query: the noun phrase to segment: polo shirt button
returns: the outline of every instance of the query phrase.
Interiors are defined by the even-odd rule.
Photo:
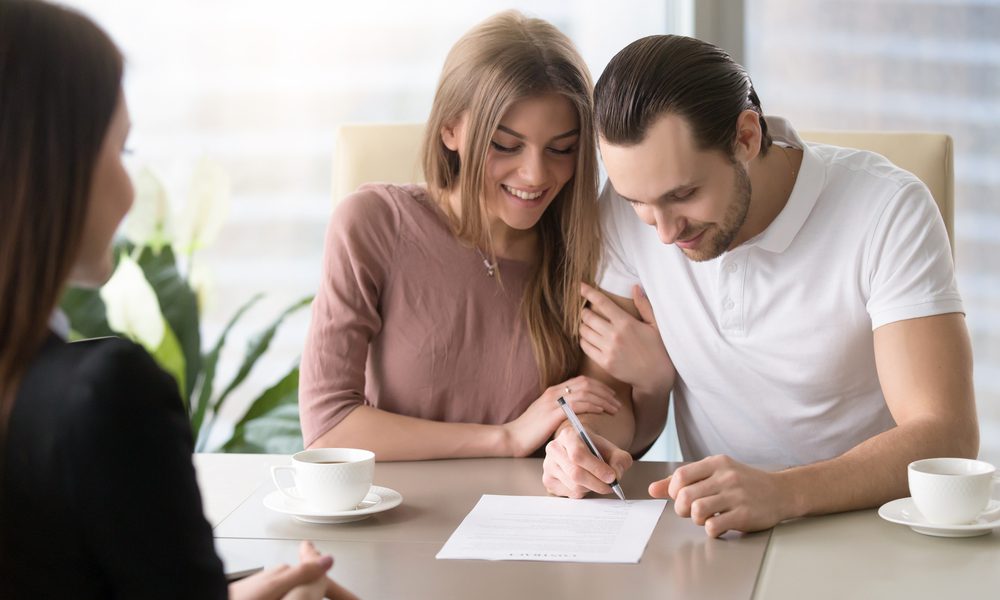
[[[735,304],[731,299],[727,299],[725,302],[724,307],[726,310],[730,310],[734,308]]]
[[[733,273],[737,271],[738,267],[735,263],[732,263],[727,267],[729,272]]]

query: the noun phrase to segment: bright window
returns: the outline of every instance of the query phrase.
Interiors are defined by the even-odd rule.
[[[755,80],[765,111],[789,117],[800,129],[849,129],[939,131],[953,136],[955,146],[956,260],[959,288],[964,300],[975,357],[975,382],[981,429],[981,457],[1000,462],[1000,203],[1000,170],[996,169],[1000,155],[1000,40],[1000,3],[995,0],[806,0],[792,3],[775,0],[747,0],[746,25],[747,66]]]
[[[182,0],[143,2],[112,0],[72,0],[66,3],[80,8],[107,29],[123,49],[128,61],[125,86],[134,125],[130,143],[137,159],[158,171],[173,199],[184,198],[186,181],[199,158],[206,156],[224,165],[232,180],[232,212],[218,240],[196,258],[209,269],[213,283],[203,340],[210,345],[234,310],[256,292],[265,291],[268,297],[248,316],[258,324],[236,333],[252,334],[291,301],[316,291],[324,232],[331,205],[331,164],[336,127],[345,122],[421,121],[428,115],[439,72],[449,47],[471,26],[499,10],[515,8],[550,21],[575,40],[596,79],[609,59],[628,42],[652,33],[689,32],[688,1],[634,0],[625,5],[602,1],[397,1],[335,2],[323,0]],[[305,312],[285,324],[267,357],[243,387],[256,393],[273,383],[301,353],[308,319]],[[224,356],[223,369],[235,370],[239,356]],[[243,408],[237,400],[223,418],[238,416]],[[238,355],[243,351],[238,337],[227,345]]]

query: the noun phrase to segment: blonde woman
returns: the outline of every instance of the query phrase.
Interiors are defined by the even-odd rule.
[[[623,406],[609,387],[588,377],[573,377],[579,361],[580,282],[593,282],[601,250],[596,200],[597,174],[590,77],[583,61],[567,37],[545,21],[508,11],[491,17],[463,35],[447,56],[427,126],[422,158],[427,185],[367,184],[338,204],[327,233],[323,272],[302,361],[300,399],[303,440],[308,447],[342,446],[369,448],[382,460],[533,455],[546,443],[564,418],[555,400],[563,396],[578,413],[616,413]]]

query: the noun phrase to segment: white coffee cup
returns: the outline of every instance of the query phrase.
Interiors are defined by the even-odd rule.
[[[301,503],[310,510],[325,513],[338,512],[353,509],[365,498],[373,482],[375,454],[368,450],[345,448],[325,448],[302,451],[292,455],[292,465],[271,467],[272,478],[279,491],[287,497]],[[284,471],[290,472],[294,483],[294,490],[279,481],[279,474]]]
[[[927,521],[934,524],[953,525],[971,523],[988,507],[994,483],[996,467],[984,461],[961,458],[932,458],[912,462],[908,466],[908,478],[910,494],[918,510]]]

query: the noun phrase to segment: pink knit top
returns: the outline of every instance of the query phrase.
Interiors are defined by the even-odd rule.
[[[327,230],[321,281],[312,308],[312,319],[301,364],[300,417],[306,447],[363,404],[394,413],[438,421],[501,424],[518,417],[541,393],[529,336],[519,310],[524,284],[532,269],[527,263],[500,259],[503,285],[488,275],[478,251],[462,244],[450,231],[445,216],[421,185],[367,184],[338,204]]]

